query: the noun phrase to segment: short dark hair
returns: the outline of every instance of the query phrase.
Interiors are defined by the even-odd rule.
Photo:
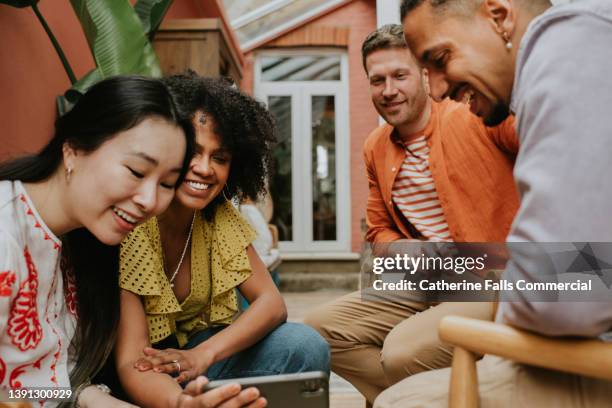
[[[408,46],[405,40],[402,25],[396,24],[387,24],[370,33],[363,42],[361,51],[362,55],[362,61],[364,69],[367,73],[366,59],[369,55],[376,51],[383,49],[391,49],[395,48],[408,49]]]
[[[403,21],[407,14],[422,4],[426,0],[402,0],[400,7],[400,21],[404,22]]]
[[[445,12],[451,7],[453,7],[463,15],[470,15],[482,2],[482,0],[402,0],[400,8],[400,17],[402,22],[407,14],[418,7],[423,3],[428,2],[433,10],[439,13]],[[531,14],[540,14],[552,5],[550,0],[519,0],[519,3],[528,10]]]
[[[230,80],[223,78],[202,77],[190,70],[184,73],[171,76],[161,79],[168,87],[182,115],[192,119],[199,110],[210,115],[214,121],[215,131],[220,137],[222,146],[232,154],[229,178],[223,192],[213,199],[202,212],[207,220],[211,220],[217,206],[225,201],[225,196],[230,199],[237,197],[240,202],[246,197],[256,200],[265,190],[272,147],[276,141],[276,130],[272,116],[264,105],[245,93],[236,88]]]
[[[446,12],[445,11],[452,7],[463,15],[467,15],[474,11],[477,5],[481,3],[481,1],[475,0],[402,0],[400,8],[400,17],[402,22],[407,14],[421,5],[426,2],[430,4],[431,8],[438,13]]]

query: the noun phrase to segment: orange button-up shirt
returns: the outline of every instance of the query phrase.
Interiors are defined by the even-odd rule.
[[[430,119],[425,129],[418,133],[426,135],[430,151],[429,162],[437,193],[454,242],[504,242],[519,205],[519,195],[514,183],[512,172],[515,157],[518,150],[518,140],[514,127],[514,119],[510,118],[496,128],[485,127],[481,119],[471,113],[467,106],[448,100],[433,104]],[[380,243],[407,238],[423,238],[392,201],[392,188],[405,156],[405,150],[399,142],[392,126],[385,124],[373,131],[368,137],[364,146],[364,154],[369,186],[366,241]]]

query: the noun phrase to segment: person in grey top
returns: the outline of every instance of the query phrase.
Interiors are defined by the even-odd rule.
[[[612,71],[612,3],[608,0],[581,0],[568,5],[554,7],[532,20],[522,38],[515,61],[516,67],[509,109],[515,114],[521,147],[514,173],[522,196],[520,209],[509,237],[509,241],[563,242],[600,242],[596,254],[599,259],[611,264],[612,230],[612,184],[606,175],[612,173],[612,124],[610,116],[612,109],[612,83],[609,76]],[[612,328],[612,291],[600,281],[599,289],[607,292],[608,302],[543,303],[523,302],[502,304],[503,319],[508,323],[548,335],[600,336]],[[522,262],[512,259],[508,267],[516,277],[530,279],[531,261],[526,257]]]
[[[471,111],[490,125],[498,124],[511,113],[515,113],[520,143],[514,174],[521,197],[521,204],[508,240],[532,243],[593,242],[596,258],[612,264],[610,249],[612,240],[612,183],[606,176],[612,172],[612,124],[610,116],[612,110],[612,2],[608,0],[579,0],[566,5],[551,7],[549,0],[402,0],[401,16],[407,42],[419,61],[428,69],[432,96],[439,100],[447,97],[469,103]],[[487,356],[478,364],[482,406],[609,406],[612,399],[612,383],[523,366],[492,356]],[[501,304],[497,320],[545,335],[564,336],[602,337],[612,329],[612,293],[607,283],[612,277],[603,272],[595,282],[598,302],[542,302],[526,297]],[[438,370],[409,378],[384,392],[375,403],[375,407],[437,406],[446,404],[448,370]],[[512,279],[541,280],[540,269],[545,267],[530,249],[535,245],[511,245],[511,257],[505,273]]]

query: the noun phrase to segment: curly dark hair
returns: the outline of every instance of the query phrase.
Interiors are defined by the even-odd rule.
[[[213,118],[216,133],[220,135],[222,146],[232,154],[232,163],[227,183],[224,189],[224,195],[231,199],[237,197],[240,202],[247,197],[255,201],[265,191],[270,162],[272,148],[276,141],[276,130],[273,118],[265,106],[250,96],[236,88],[230,80],[223,78],[202,77],[190,70],[183,73],[166,77],[162,80],[170,90],[182,115],[193,120],[196,112],[201,111]],[[204,216],[210,220],[219,204],[225,201],[225,197],[220,193],[203,211]]]

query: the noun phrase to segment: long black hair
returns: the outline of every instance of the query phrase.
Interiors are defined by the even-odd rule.
[[[216,126],[214,130],[221,138],[221,143],[232,155],[232,163],[227,183],[222,192],[202,211],[206,219],[210,220],[219,204],[225,201],[225,197],[230,199],[237,197],[240,202],[247,197],[255,201],[265,191],[272,147],[276,141],[276,130],[272,116],[264,105],[248,95],[235,88],[229,79],[202,77],[190,70],[184,73],[171,76],[161,79],[169,88],[183,116],[194,117],[197,111],[201,111],[211,116]]]
[[[48,179],[62,165],[64,144],[86,153],[94,151],[118,133],[130,129],[149,117],[162,118],[181,127],[186,138],[187,148],[178,185],[185,175],[194,150],[193,127],[189,119],[181,116],[167,88],[160,80],[135,76],[118,76],[101,81],[90,88],[69,112],[56,120],[54,137],[39,153],[19,158],[0,165],[0,180],[19,180],[23,182],[36,182]],[[120,311],[119,284],[119,246],[109,246],[102,243],[84,227],[69,231],[63,238],[62,256],[70,275],[76,286],[78,319],[76,337],[76,366],[70,374],[71,385],[76,387],[95,375],[109,355],[115,342]]]

